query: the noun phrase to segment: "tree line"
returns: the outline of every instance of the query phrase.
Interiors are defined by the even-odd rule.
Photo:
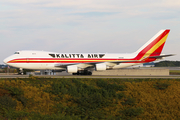
[[[180,61],[161,61],[157,63],[155,63],[155,67],[180,67]]]

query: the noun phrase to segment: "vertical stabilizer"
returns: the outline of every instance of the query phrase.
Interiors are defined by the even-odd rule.
[[[165,30],[161,30],[153,37],[145,44],[139,49],[134,53],[137,53],[138,55],[137,54],[136,59],[141,59],[152,56],[159,56],[161,53],[167,38],[170,31],[171,30],[167,29]]]

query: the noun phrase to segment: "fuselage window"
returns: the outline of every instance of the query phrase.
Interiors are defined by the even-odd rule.
[[[19,54],[19,52],[15,52],[14,54]]]
[[[32,55],[36,55],[36,53],[32,53]]]

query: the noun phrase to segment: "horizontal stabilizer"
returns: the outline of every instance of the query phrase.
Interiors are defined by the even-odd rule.
[[[160,59],[164,57],[174,56],[176,54],[167,54],[169,55],[165,55],[155,56],[151,56],[147,58],[155,58]]]

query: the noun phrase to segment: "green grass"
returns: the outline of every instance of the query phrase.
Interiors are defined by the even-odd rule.
[[[170,75],[180,75],[180,70],[170,70],[169,73],[170,71]]]

